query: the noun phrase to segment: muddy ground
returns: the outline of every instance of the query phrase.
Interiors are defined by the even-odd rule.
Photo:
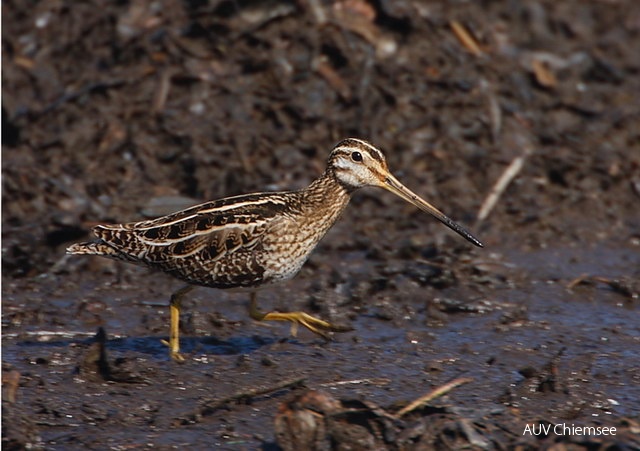
[[[3,447],[56,449],[327,449],[541,449],[629,449],[640,447],[640,57],[640,6],[635,0],[447,1],[158,1],[57,1],[2,2],[2,421]],[[343,218],[322,243],[294,281],[259,292],[262,308],[302,310],[354,328],[326,342],[304,331],[291,338],[287,324],[258,324],[246,316],[247,294],[198,289],[187,299],[183,316],[185,364],[171,362],[160,340],[168,335],[168,297],[181,283],[143,269],[100,259],[64,255],[65,246],[88,237],[92,224],[136,220],[169,212],[200,200],[254,191],[300,188],[320,174],[332,145],[348,135],[368,139],[386,152],[390,168],[405,184],[471,229],[486,245],[477,250],[433,220],[390,194],[370,188],[357,194]],[[526,434],[526,426],[550,425],[616,427],[616,434]],[[450,381],[449,392],[405,413],[402,407]]]

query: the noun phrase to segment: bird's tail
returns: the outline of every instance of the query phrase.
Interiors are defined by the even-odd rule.
[[[66,249],[66,253],[69,254],[97,255],[120,261],[126,261],[131,263],[144,265],[144,263],[134,256],[123,252],[105,242],[105,241],[98,239],[97,241],[77,243],[70,246]]]
[[[72,245],[66,249],[66,254],[77,254],[96,255],[111,256],[115,257],[119,253],[112,247],[108,245],[103,241],[95,241],[91,242],[87,242],[77,243]]]

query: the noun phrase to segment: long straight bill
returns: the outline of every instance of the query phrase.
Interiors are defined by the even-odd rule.
[[[424,200],[407,188],[392,175],[387,173],[383,187],[389,191],[397,195],[408,202],[414,205],[423,211],[430,214],[451,229],[478,247],[483,247],[483,244],[462,226],[452,220],[432,205]]]

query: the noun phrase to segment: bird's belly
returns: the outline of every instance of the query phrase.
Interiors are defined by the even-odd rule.
[[[265,283],[275,283],[293,278],[300,270],[307,259],[307,255],[303,256],[290,257],[278,256],[273,256],[266,262],[264,276]]]
[[[283,238],[268,244],[264,247],[264,252],[262,256],[264,271],[264,280],[270,282],[275,282],[289,279],[295,276],[300,270],[321,237],[314,234],[303,234],[299,230],[296,238],[292,239]]]
[[[299,272],[309,254],[296,246],[287,248],[294,252],[285,252],[262,248],[237,252],[215,261],[209,261],[199,258],[182,265],[175,265],[158,268],[168,273],[191,284],[222,289],[245,288],[253,288],[286,280],[295,276]]]

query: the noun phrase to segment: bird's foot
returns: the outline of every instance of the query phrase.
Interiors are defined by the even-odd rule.
[[[295,337],[297,335],[298,327],[302,326],[314,333],[326,339],[329,339],[328,332],[347,332],[353,330],[351,327],[335,325],[323,320],[310,315],[304,312],[290,312],[286,313],[276,312],[269,312],[257,318],[254,315],[254,319],[265,321],[288,321],[292,323],[291,328],[291,335]]]
[[[184,356],[180,352],[179,347],[179,343],[176,339],[172,344],[171,340],[169,341],[165,340],[161,340],[162,344],[163,344],[169,347],[169,355],[171,359],[182,364],[185,360]]]
[[[337,326],[303,312],[289,312],[285,313],[279,312],[272,312],[264,313],[258,309],[257,302],[257,298],[255,292],[251,294],[251,300],[249,308],[249,314],[254,320],[261,321],[288,321],[292,323],[291,328],[291,333],[295,338],[299,326],[303,326],[312,332],[328,340],[329,340],[328,332],[347,332],[354,329],[346,326]]]

